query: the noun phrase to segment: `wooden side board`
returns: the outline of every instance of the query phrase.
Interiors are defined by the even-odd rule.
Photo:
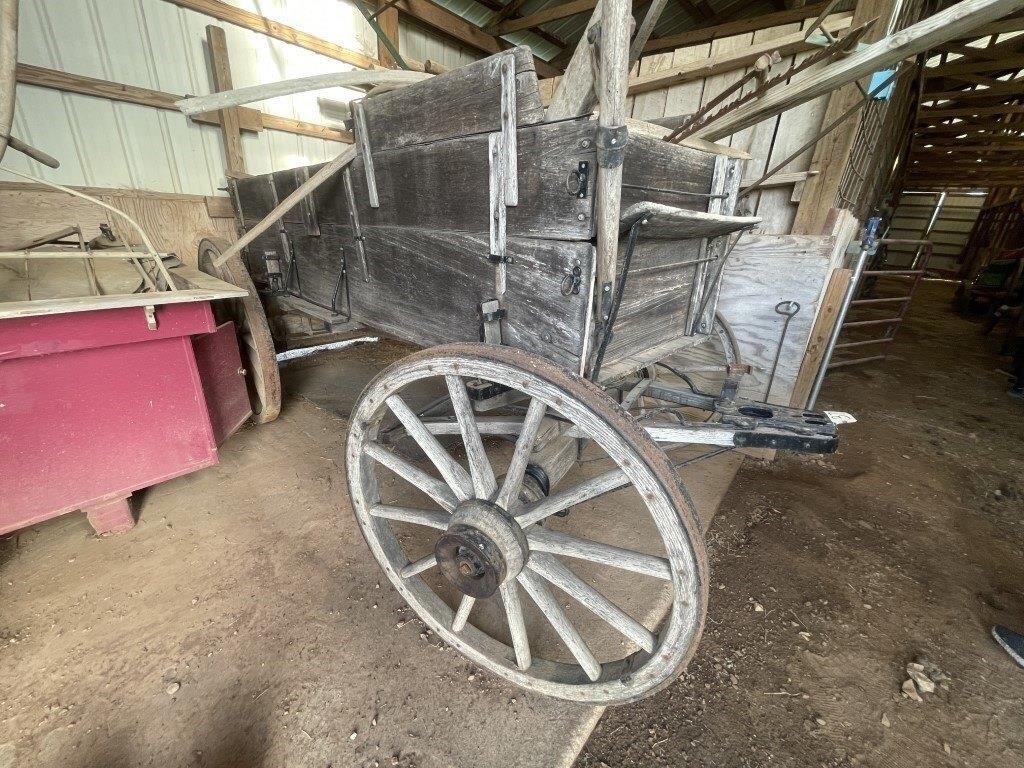
[[[402,227],[362,227],[365,267],[351,226],[322,223],[320,237],[304,235],[300,225],[286,224],[294,254],[297,274],[289,287],[308,300],[402,340],[424,346],[461,341],[480,341],[482,330],[481,303],[496,298],[496,266],[487,259],[488,235]],[[586,290],[563,292],[563,286],[571,286],[574,267],[589,275],[593,261],[593,247],[588,243],[510,237],[506,249],[513,262],[505,266],[504,318],[500,322],[504,344],[536,352],[569,368],[578,368],[583,343],[582,332],[586,309]],[[259,251],[280,249],[280,240],[265,236],[253,246]]]

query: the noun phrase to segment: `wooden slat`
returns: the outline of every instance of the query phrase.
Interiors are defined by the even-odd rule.
[[[288,25],[271,20],[256,13],[241,9],[218,0],[166,0],[174,5],[206,15],[227,23],[286,42],[363,69],[374,68],[379,63],[371,57],[359,52],[351,50],[307,32],[302,31]]]
[[[185,96],[26,64],[17,64],[17,78],[19,83],[102,98],[125,103],[136,104],[179,113],[176,102],[182,100]],[[352,136],[350,132],[294,119],[265,114],[255,109],[239,107],[238,112],[240,130],[258,132],[266,128],[294,134],[348,143],[352,143]],[[221,125],[219,113],[213,112],[191,116],[192,121],[213,125]]]

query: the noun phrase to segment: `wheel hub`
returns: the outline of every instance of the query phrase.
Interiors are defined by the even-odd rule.
[[[524,534],[511,515],[496,505],[480,499],[471,499],[460,504],[454,511],[448,528],[439,538],[435,547],[435,553],[440,570],[446,579],[464,594],[476,598],[490,597],[502,584],[516,576],[525,564],[528,550]]]

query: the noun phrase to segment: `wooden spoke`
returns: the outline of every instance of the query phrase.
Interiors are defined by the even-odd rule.
[[[458,500],[446,484],[424,472],[410,463],[376,443],[370,442],[365,445],[364,449],[365,453],[378,462],[384,465],[435,500],[441,507],[450,512],[457,506]]]
[[[497,505],[503,509],[510,510],[517,499],[527,464],[540,426],[546,411],[545,403],[537,399],[532,399],[523,422],[522,430],[515,446],[514,453],[496,500]]]
[[[604,564],[624,570],[651,576],[667,581],[672,578],[668,560],[663,558],[601,543],[542,528],[532,528],[526,531],[529,548],[533,550]]]
[[[518,591],[515,580],[512,580],[501,585],[499,592],[503,601],[507,617],[517,663],[520,669],[525,670],[531,666],[532,660],[528,637]]]
[[[398,395],[393,395],[385,400],[388,406],[438,470],[461,502],[473,496],[473,486],[469,475],[463,467],[456,462],[418,417]]]
[[[470,613],[477,599],[464,594],[461,601],[452,623],[452,631],[459,632],[465,627]]]
[[[552,555],[540,553],[533,553],[530,558],[527,567],[565,592],[606,622],[646,651],[653,652],[656,645],[656,637],[641,624],[619,608],[596,589],[582,580]]]
[[[431,554],[407,565],[401,569],[400,574],[403,578],[410,578],[423,572],[437,565],[436,555]]]
[[[492,497],[497,487],[495,476],[483,446],[481,437],[465,386],[460,377],[450,375],[445,377],[454,410],[460,429],[467,454],[474,491],[478,498],[488,499]]]
[[[374,517],[412,523],[446,531],[450,520],[450,515],[432,510],[377,504],[369,509],[370,515]]]
[[[579,633],[571,623],[551,593],[536,574],[525,568],[517,577],[537,605],[591,680],[597,680],[601,673],[601,666]]]
[[[572,506],[625,486],[630,482],[624,472],[620,469],[616,468],[528,506],[516,515],[516,520],[524,528]]]

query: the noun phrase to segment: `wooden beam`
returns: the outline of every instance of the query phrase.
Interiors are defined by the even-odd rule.
[[[921,98],[922,102],[942,100],[972,100],[999,97],[1005,98],[1011,96],[1019,97],[1024,96],[1024,82],[1016,80],[1002,83],[999,85],[977,90],[965,90],[925,91]]]
[[[1019,114],[1024,114],[1024,105],[998,105],[996,106],[974,107],[938,107],[921,109],[918,122],[929,122],[945,118],[1004,115]]]
[[[547,8],[520,18],[503,21],[498,25],[496,34],[505,34],[526,29],[543,24],[583,13],[592,10],[597,4],[598,0],[573,0],[563,4]]]
[[[1013,56],[1007,56],[1001,59],[982,61],[959,61],[925,69],[925,75],[927,79],[941,78],[955,75],[979,73],[1005,69],[1010,70],[1024,68],[1024,53]]]
[[[381,11],[387,4],[388,0],[377,0],[377,6],[379,14],[376,20],[381,30],[388,38],[395,49],[401,53],[399,39],[399,11],[392,6]],[[395,68],[397,64],[384,44],[378,39],[378,59],[383,67]]]
[[[497,28],[500,23],[511,16],[519,10],[519,9],[527,0],[512,0],[495,11],[482,27],[487,34],[497,34]]]
[[[319,37],[279,22],[273,21],[261,15],[235,7],[219,0],[166,0],[174,5],[206,15],[227,23],[289,43],[360,68],[367,69],[379,66],[377,61],[363,53],[348,49]]]
[[[479,27],[460,16],[428,0],[400,0],[396,5],[399,11],[448,37],[464,43],[477,50],[490,54],[497,53],[514,46],[487,33]],[[560,75],[561,71],[541,59],[534,57],[538,76],[549,77]]]
[[[73,74],[27,64],[19,64],[17,68],[17,79],[19,83],[139,105],[180,113],[175,103],[186,97],[181,95]],[[266,128],[294,134],[348,143],[353,140],[350,132],[312,123],[266,114],[254,109],[238,107],[239,128],[244,131],[258,132]],[[219,112],[208,112],[191,116],[193,122],[221,126]]]
[[[962,0],[956,4],[899,32],[884,38],[819,71],[810,71],[796,78],[789,84],[765,95],[762,99],[742,107],[712,123],[699,133],[704,138],[716,140],[758,123],[765,119],[818,97],[936,46],[967,30],[1023,7],[1024,0]]]
[[[240,124],[237,107],[230,107],[219,111],[221,129],[224,140],[227,176],[232,179],[247,174],[242,146]],[[233,88],[225,33],[221,27],[214,25],[207,25],[206,29],[212,73],[213,87],[214,91],[227,91]]]
[[[763,14],[752,17],[687,31],[677,34],[649,40],[644,49],[645,54],[673,50],[677,48],[704,44],[720,38],[743,34],[782,25],[799,22],[809,18],[814,18],[828,6],[828,1],[779,12]]]
[[[737,52],[726,53],[688,62],[684,65],[651,74],[630,78],[629,95],[653,91],[731,71],[748,66],[765,54],[776,51],[783,57],[821,47],[805,40],[804,32],[796,32],[763,42],[749,44]],[[826,21],[823,26],[831,33],[836,33],[850,27],[851,19],[848,17]]]
[[[1024,150],[1024,141],[1020,141],[1020,137],[1015,137],[1018,141],[1002,143],[994,141],[990,144],[980,143],[965,143],[957,143],[942,145],[934,145],[928,147],[918,144],[913,151],[913,159],[917,159],[926,155],[928,156],[945,157],[950,150],[958,156],[976,152],[982,154],[1013,152],[1020,153]],[[987,141],[986,137],[975,137]],[[1024,173],[1022,173],[1022,181],[1024,181]]]

